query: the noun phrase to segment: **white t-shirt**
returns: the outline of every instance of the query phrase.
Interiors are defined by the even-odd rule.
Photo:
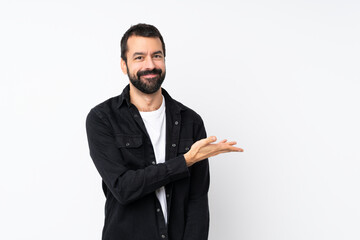
[[[155,155],[156,162],[161,163],[165,162],[166,136],[166,123],[165,104],[165,100],[162,95],[162,103],[159,109],[154,111],[146,112],[139,112],[142,118],[152,143]],[[161,205],[162,211],[167,224],[167,207],[166,194],[164,186],[156,190],[156,195]]]

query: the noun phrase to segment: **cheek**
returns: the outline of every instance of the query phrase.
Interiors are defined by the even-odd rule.
[[[137,72],[133,70],[130,70],[129,68],[128,75],[128,76],[132,78],[133,79],[137,79]]]
[[[133,76],[137,76],[136,75],[138,71],[138,70],[137,66],[132,65],[130,68],[130,65],[128,71],[129,75]]]
[[[162,69],[163,73],[165,70],[165,63],[164,62],[160,62],[156,64],[156,67],[160,69]]]

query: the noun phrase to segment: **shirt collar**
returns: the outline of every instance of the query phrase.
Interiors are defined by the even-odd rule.
[[[130,98],[129,90],[130,92],[130,84],[128,84],[123,90],[123,91],[118,97],[118,102],[117,107],[119,108],[125,101],[128,107],[132,106],[131,105]],[[168,102],[169,106],[175,110],[181,111],[184,110],[183,106],[182,106],[169,95],[167,91],[163,88],[162,89],[162,93],[165,99],[166,106]]]
[[[131,104],[130,103],[130,99],[129,92],[130,88],[129,83],[123,90],[121,94],[118,97],[118,102],[117,107],[119,108],[125,101],[129,108]]]

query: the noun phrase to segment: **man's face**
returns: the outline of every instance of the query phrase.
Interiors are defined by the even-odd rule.
[[[130,82],[139,90],[144,93],[149,94],[153,93],[159,90],[164,79],[166,74],[165,63],[164,55],[161,42],[159,38],[144,37],[136,36],[131,36],[128,40],[127,63],[121,58],[121,67],[123,72],[128,75]]]

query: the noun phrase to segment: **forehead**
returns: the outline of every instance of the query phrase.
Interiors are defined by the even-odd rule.
[[[136,36],[132,36],[128,38],[127,44],[128,50],[128,54],[132,54],[136,52],[152,53],[153,52],[159,51],[163,52],[162,45],[162,44],[159,38],[155,37],[146,37]]]

